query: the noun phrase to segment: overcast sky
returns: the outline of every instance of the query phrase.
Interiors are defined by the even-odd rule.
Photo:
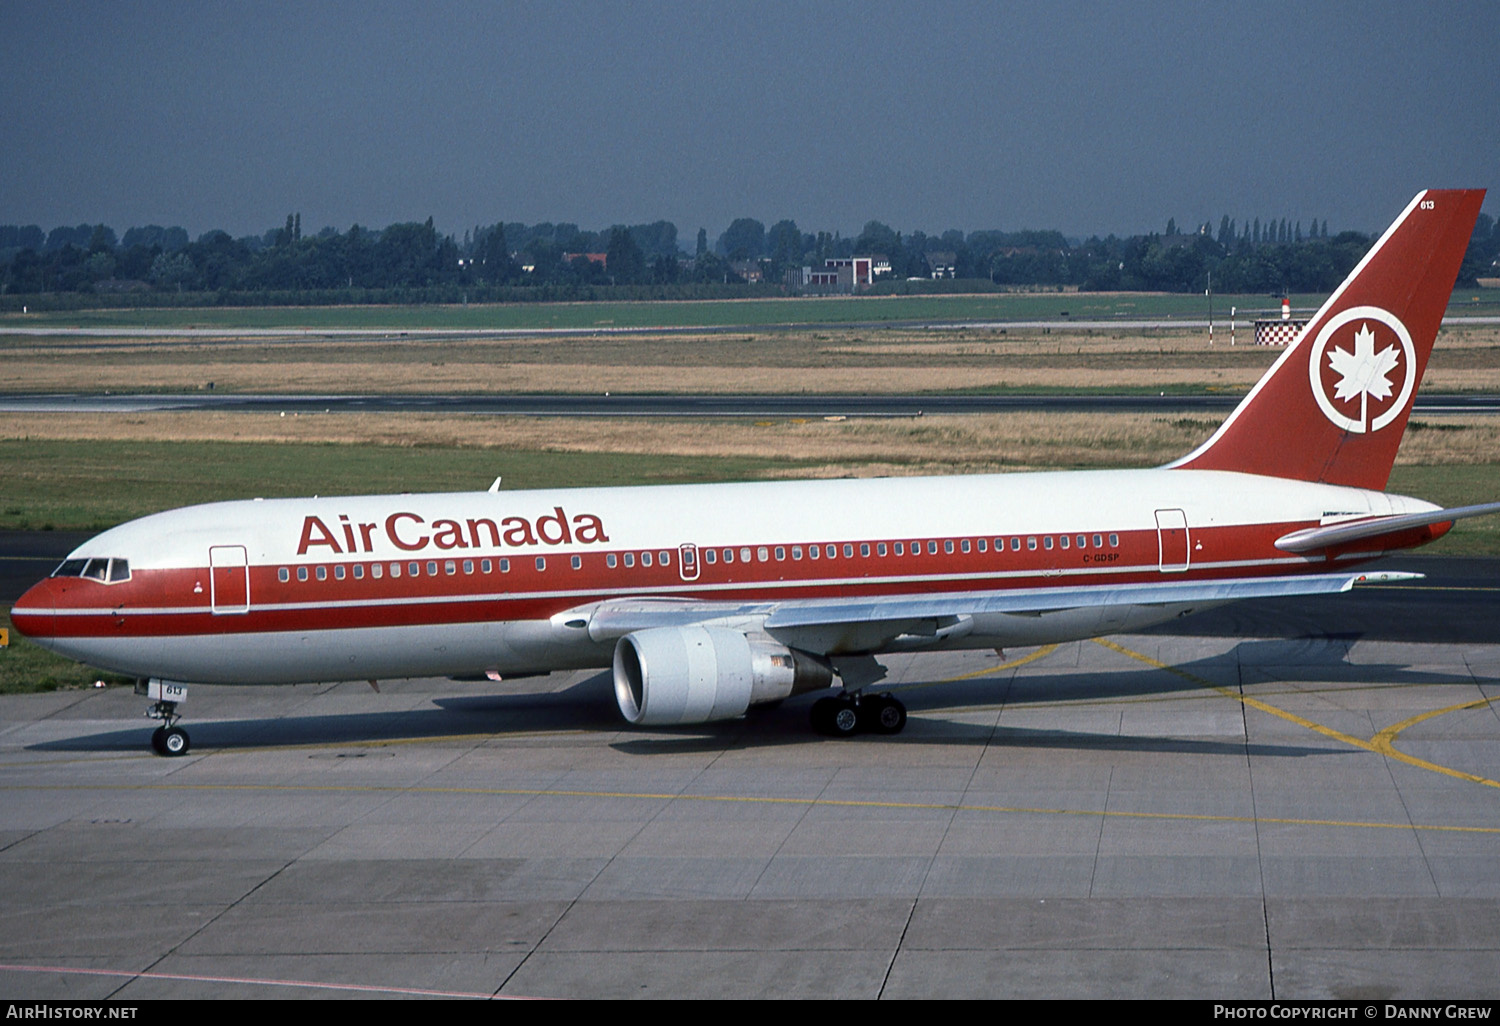
[[[1500,186],[1500,3],[1259,3],[743,2],[254,2],[0,1],[0,223],[162,225],[258,234],[300,211],[304,232],[428,218],[451,234],[494,221],[573,221],[585,228],[670,219],[687,247],[701,225],[714,238],[737,216],[855,234],[871,218],[901,230],[1058,228],[1071,235],[1141,232],[1229,217],[1328,219],[1331,229],[1381,230],[1420,187]]]

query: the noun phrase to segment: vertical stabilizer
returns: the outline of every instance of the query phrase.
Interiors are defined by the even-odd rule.
[[[1168,466],[1176,468],[1233,471],[1381,490],[1385,487],[1425,368],[1484,196],[1484,190],[1428,190],[1418,194],[1214,435],[1195,451]]]

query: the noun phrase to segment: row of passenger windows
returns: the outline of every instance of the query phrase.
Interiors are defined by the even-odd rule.
[[[429,577],[482,574],[511,572],[511,558],[494,559],[437,560],[362,564],[299,566],[295,568],[296,580],[353,580],[411,577]],[[789,551],[791,560],[855,558],[856,544],[842,544],[744,547],[700,550],[705,564],[748,562],[786,561]],[[963,553],[990,552],[990,538],[962,539],[860,543],[857,547],[860,557],[919,556],[925,551],[929,555]],[[993,538],[993,552],[1036,550],[1105,548],[1118,548],[1119,534],[1021,536]],[[665,567],[672,565],[672,550],[606,553],[606,563],[609,568],[659,565]],[[290,582],[293,570],[283,566],[277,570],[280,582]],[[569,556],[571,569],[582,569],[582,556]],[[548,559],[535,556],[536,571],[545,571]],[[692,550],[684,551],[684,563],[692,569]]]
[[[861,543],[857,546],[859,557],[918,556],[925,550],[928,555],[946,554],[990,552],[991,541],[988,537],[888,543]],[[1091,547],[1101,549],[1106,546],[1118,548],[1119,534],[1112,534],[999,537],[993,539],[993,551],[998,554],[1008,549],[1019,552],[1024,547],[1027,551],[1077,548],[1081,550]],[[759,561],[784,561],[790,551],[791,560],[803,560],[804,546],[749,547],[701,550],[704,562],[711,565],[720,560],[724,563]],[[855,558],[856,544],[807,545],[804,555],[810,560],[845,558]],[[625,566],[632,565],[627,554]]]
[[[509,573],[511,560],[507,557],[496,560],[486,558],[479,560],[452,560],[403,563],[399,562],[362,564],[358,562],[347,567],[343,564],[296,567],[296,576],[299,581],[307,581],[310,575],[321,582],[330,578],[341,580],[351,577],[356,580],[364,579],[367,575],[372,579],[411,577],[421,577],[425,568],[426,576],[455,575],[460,572],[471,575],[477,570],[485,574],[492,573],[497,565],[501,573]],[[278,571],[278,579],[283,582],[290,581],[292,570],[282,566]],[[545,570],[545,557],[537,557],[537,570]],[[579,557],[573,557],[576,563],[582,564]]]

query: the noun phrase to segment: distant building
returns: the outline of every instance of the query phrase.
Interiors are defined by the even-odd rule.
[[[925,254],[932,279],[951,279],[956,277],[956,253],[952,251],[933,251]]]
[[[591,262],[600,265],[601,268],[607,269],[607,253],[564,252],[562,256],[564,263],[571,263],[576,259],[581,257],[586,258]]]
[[[760,283],[763,279],[763,268],[759,261],[747,261],[732,261],[729,266],[732,272],[740,277],[747,283]]]
[[[818,268],[804,266],[802,270],[802,285],[804,291],[821,293],[848,294],[868,288],[877,279],[891,274],[891,265],[888,257],[878,254],[826,259],[823,266]]]

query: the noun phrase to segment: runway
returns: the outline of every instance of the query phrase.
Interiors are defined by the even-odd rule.
[[[645,394],[570,393],[566,394],[300,395],[201,393],[177,394],[0,394],[0,412],[49,413],[130,413],[183,410],[309,413],[397,412],[569,417],[707,417],[744,418],[909,417],[1026,411],[1081,412],[1204,413],[1219,416],[1236,407],[1241,395],[1041,394]],[[1420,394],[1413,403],[1416,415],[1453,414],[1495,415],[1500,412],[1500,395],[1480,393]]]
[[[1329,610],[1241,605],[1165,632],[1025,650],[888,657],[889,685],[911,709],[908,729],[897,738],[820,739],[807,730],[807,696],[736,722],[681,730],[625,729],[603,673],[572,673],[510,683],[423,681],[285,688],[194,687],[184,708],[195,748],[180,761],[150,754],[143,700],[122,687],[0,699],[0,990],[14,997],[104,998],[433,995],[523,997],[1096,997],[1494,999],[1500,974],[1500,619],[1493,616],[1498,562],[1460,560],[1430,578],[1431,599],[1377,592],[1341,596],[1373,621],[1357,635],[1316,629]],[[1449,640],[1382,639],[1426,626]]]

